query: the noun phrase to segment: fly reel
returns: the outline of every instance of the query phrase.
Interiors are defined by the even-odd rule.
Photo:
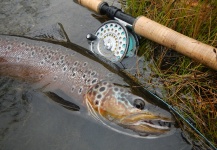
[[[139,44],[137,35],[130,29],[130,27],[124,25],[118,21],[114,20],[112,20],[106,22],[99,27],[97,31],[93,34],[89,34],[88,33],[87,38],[90,42],[90,50],[94,53],[104,57],[109,60],[113,62],[119,62],[125,57],[130,57],[134,56],[136,50]]]

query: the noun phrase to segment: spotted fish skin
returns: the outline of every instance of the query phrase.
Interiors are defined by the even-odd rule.
[[[15,77],[30,82],[37,89],[43,90],[42,92],[60,90],[70,97],[82,103],[85,102],[88,109],[94,117],[98,119],[102,118],[115,123],[120,126],[137,132],[139,136],[143,135],[146,137],[159,137],[160,135],[164,135],[171,130],[171,125],[166,125],[166,127],[162,127],[162,124],[173,122],[172,115],[166,111],[149,103],[143,98],[133,94],[130,89],[125,87],[130,85],[119,75],[115,71],[111,71],[101,64],[77,52],[59,45],[49,43],[45,42],[32,40],[25,38],[2,35],[0,35],[0,75]],[[139,100],[139,104],[132,104]],[[124,130],[121,133],[129,132]],[[141,108],[136,108],[141,106]]]
[[[55,88],[59,88],[70,96],[73,95],[74,98],[79,99],[84,99],[82,97],[91,86],[102,80],[110,80],[114,79],[114,74],[110,71],[98,63],[76,52],[58,45],[53,44],[39,41],[35,41],[24,38],[10,36],[6,36],[0,35],[0,74],[12,76],[24,79],[31,82],[35,83],[36,87],[40,88],[45,86],[44,90],[46,91],[52,90]],[[115,77],[117,82],[123,81],[120,77]]]

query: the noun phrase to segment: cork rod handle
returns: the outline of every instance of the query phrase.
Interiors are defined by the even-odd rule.
[[[217,49],[213,47],[186,36],[175,31],[158,23],[151,20],[143,16],[139,16],[136,20],[133,25],[133,28],[136,33],[155,42],[165,46],[173,49],[209,67],[215,70],[217,70]]]
[[[104,1],[100,0],[75,0],[76,2],[77,3],[97,13],[99,13],[100,12],[99,7],[102,3]]]

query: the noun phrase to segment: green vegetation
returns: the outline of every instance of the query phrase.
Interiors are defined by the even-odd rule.
[[[154,77],[158,76],[163,85],[167,96],[163,98],[170,104],[179,109],[186,118],[191,118],[191,119],[199,131],[206,137],[217,147],[217,72],[210,69],[172,50],[145,39],[142,39],[139,51],[140,55],[144,55],[148,59],[153,59],[155,63],[151,66]],[[143,15],[157,22],[175,30],[183,34],[213,46],[217,47],[217,0],[120,0],[124,7],[125,11],[135,17]],[[186,127],[181,121],[180,124],[183,128],[194,141],[200,141],[199,137],[191,129]]]

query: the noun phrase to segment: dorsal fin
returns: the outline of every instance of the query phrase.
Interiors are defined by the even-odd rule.
[[[31,31],[25,34],[25,36],[32,38],[41,39],[51,41],[65,42],[69,42],[70,41],[61,23],[56,23],[42,28],[38,28]]]

